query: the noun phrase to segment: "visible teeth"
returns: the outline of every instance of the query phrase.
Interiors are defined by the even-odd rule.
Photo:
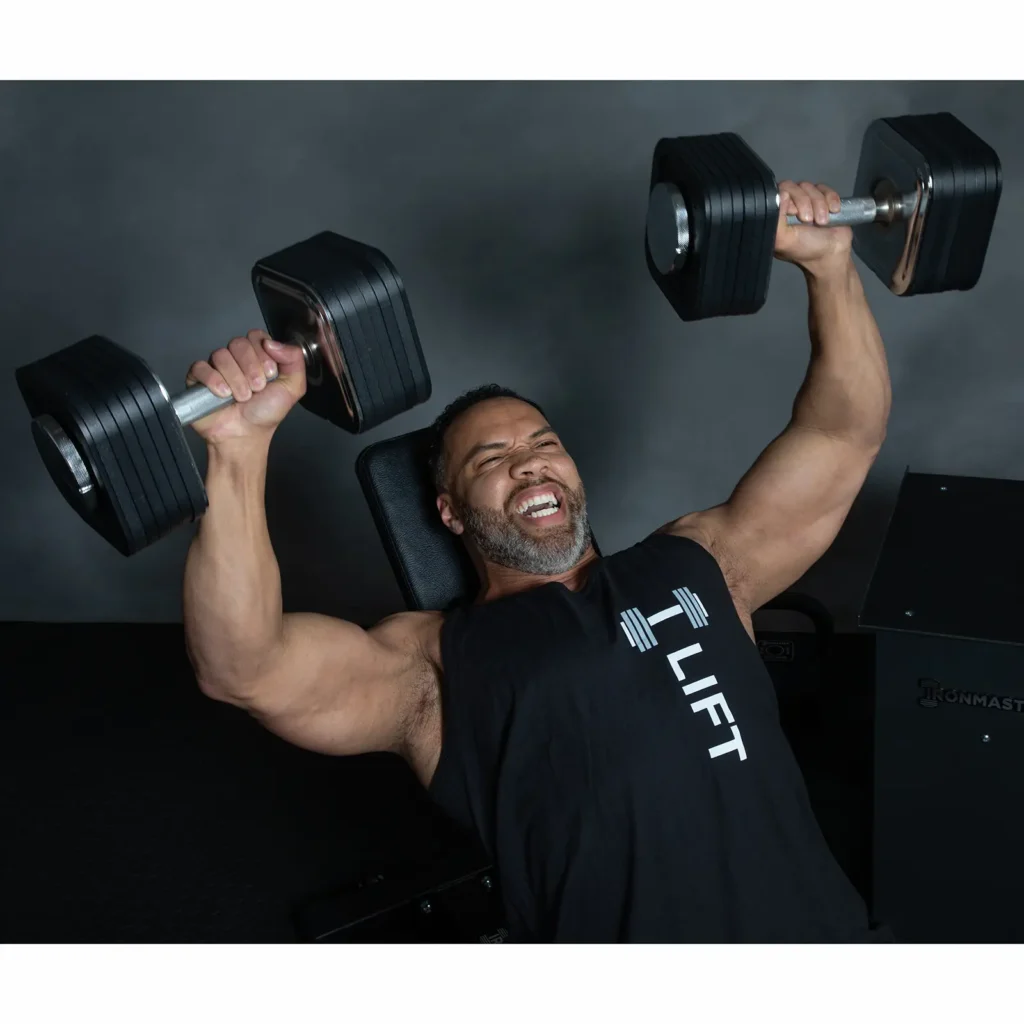
[[[526,514],[528,518],[537,518],[549,516],[558,512],[558,508],[548,508]]]
[[[517,513],[525,513],[528,508],[540,504],[551,503],[557,505],[557,501],[553,493],[550,492],[542,494],[536,495],[521,503],[517,508]]]

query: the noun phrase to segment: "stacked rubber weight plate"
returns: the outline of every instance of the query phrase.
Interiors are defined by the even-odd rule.
[[[659,140],[655,149],[650,188],[662,182],[673,184],[685,199],[689,230],[688,250],[682,268],[672,274],[660,274],[647,247],[646,256],[651,274],[680,317],[688,321],[720,316],[751,314],[762,308],[767,294],[778,217],[777,184],[768,166],[734,133]]]
[[[912,279],[900,287],[900,294],[909,295],[973,289],[980,277],[1001,193],[1002,180],[1000,163],[995,151],[949,112],[882,119],[872,123],[866,132],[855,187],[858,194],[871,194],[880,180],[888,180],[909,191],[930,182],[931,188]],[[855,249],[876,274],[888,283],[906,245],[909,223],[897,225],[866,225],[855,229]]]
[[[346,402],[339,402],[335,394],[311,387],[302,402],[308,409],[349,431],[359,434],[430,398],[430,378],[402,281],[394,267],[381,251],[331,232],[324,232],[258,262],[253,269],[253,283],[268,330],[276,338],[288,342],[291,328],[287,314],[274,300],[272,282],[292,282],[326,316],[337,343],[340,366],[333,368],[344,384]],[[321,358],[333,358],[321,351]]]
[[[103,337],[93,336],[17,371],[17,380],[32,416],[45,415],[55,420],[83,461],[91,481],[87,490],[61,486],[62,492],[83,519],[125,556],[152,544],[182,524],[198,518],[206,508],[205,488],[169,401],[158,380],[143,360]],[[48,463],[54,452],[34,422],[33,431],[40,452]]]

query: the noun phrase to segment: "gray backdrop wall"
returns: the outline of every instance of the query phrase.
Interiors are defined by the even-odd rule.
[[[997,149],[1004,165],[1004,193],[983,279],[974,291],[901,301],[864,270],[866,286],[887,345],[894,384],[894,408],[886,446],[837,543],[800,586],[829,604],[843,629],[853,627],[903,470],[1024,478],[1023,361],[1016,311],[1024,282],[1019,249],[1024,223],[1020,184],[1022,84],[1016,83],[678,83],[229,83],[0,84],[0,314],[4,327],[0,406],[6,448],[0,617],[14,620],[180,621],[180,581],[190,529],[125,560],[85,527],[58,495],[35,453],[13,369],[94,332],[135,348],[175,390],[191,361],[262,321],[247,276],[255,259],[327,227],[376,245],[388,253],[405,280],[433,378],[432,401],[366,435],[352,437],[301,411],[284,423],[272,448],[267,504],[289,609],[313,609],[367,623],[401,607],[399,596],[352,469],[364,444],[426,424],[456,393],[491,380],[525,391],[542,403],[570,443],[588,488],[595,531],[607,552],[629,545],[671,517],[721,501],[768,441],[784,426],[808,359],[803,283],[797,270],[777,264],[767,305],[759,316],[686,325],[678,321],[647,274],[641,240],[651,151],[660,136],[736,130],[783,176],[830,182],[846,195],[852,187],[862,132],[874,117],[950,109]],[[964,523],[965,544],[979,525]]]

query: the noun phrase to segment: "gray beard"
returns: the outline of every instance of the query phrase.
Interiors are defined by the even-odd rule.
[[[576,493],[564,488],[567,522],[558,528],[550,529],[540,536],[529,536],[522,527],[505,513],[489,509],[463,508],[459,510],[467,537],[473,541],[483,556],[491,563],[530,575],[553,576],[567,572],[578,563],[589,546],[591,538],[584,493],[581,487]]]

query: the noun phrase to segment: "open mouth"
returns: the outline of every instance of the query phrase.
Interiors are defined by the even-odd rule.
[[[527,519],[538,520],[557,516],[562,508],[563,500],[560,494],[553,489],[546,491],[538,491],[531,495],[518,501],[515,507],[516,513]]]

